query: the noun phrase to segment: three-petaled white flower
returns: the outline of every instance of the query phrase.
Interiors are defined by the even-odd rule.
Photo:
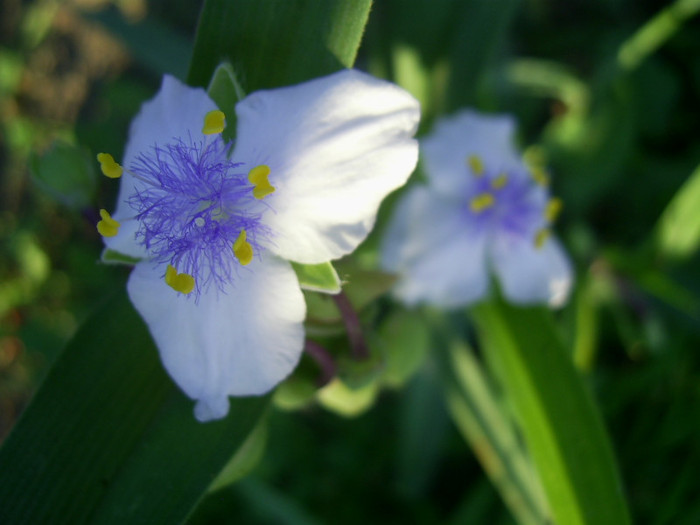
[[[549,196],[547,174],[540,168],[527,168],[514,146],[514,121],[508,116],[488,116],[466,110],[438,122],[433,133],[421,142],[421,152],[428,183],[411,188],[398,203],[384,237],[382,259],[383,267],[400,275],[394,294],[406,304],[426,303],[444,307],[464,306],[484,298],[488,292],[491,271],[497,276],[504,296],[516,304],[546,302],[552,306],[560,306],[567,300],[572,280],[572,269],[568,258],[557,240],[550,235],[550,227],[561,207],[561,200]]]
[[[103,209],[98,227],[109,249],[139,259],[128,281],[128,295],[150,329],[168,373],[188,396],[196,401],[195,416],[202,421],[221,418],[229,411],[229,396],[262,395],[286,377],[295,368],[304,346],[305,303],[291,261],[313,265],[338,258],[354,250],[372,228],[381,199],[405,182],[417,163],[418,147],[413,137],[419,118],[418,102],[398,87],[354,70],[345,71],[290,87],[252,93],[236,105],[237,129],[235,144],[228,145],[221,139],[224,117],[204,90],[188,87],[167,75],[156,98],[144,104],[131,126],[123,162],[124,168],[116,210],[112,217]],[[106,176],[119,177],[123,170],[107,153],[98,156]]]

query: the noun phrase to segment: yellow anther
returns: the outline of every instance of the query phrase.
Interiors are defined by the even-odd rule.
[[[193,276],[185,273],[178,273],[175,267],[169,264],[167,267],[165,275],[165,283],[178,292],[185,294],[191,293],[195,287],[195,280]]]
[[[470,210],[475,213],[479,213],[493,206],[495,202],[494,194],[488,193],[482,193],[478,195],[471,199],[470,204]]]
[[[100,209],[99,213],[100,213],[101,220],[96,225],[98,232],[104,237],[112,237],[117,236],[120,223],[112,218],[108,212],[104,209]]]
[[[484,166],[483,162],[479,156],[475,155],[471,155],[467,157],[467,164],[470,168],[474,175],[481,176],[484,172]]]
[[[116,162],[110,154],[106,153],[100,153],[96,156],[99,163],[100,161],[100,166],[102,173],[106,176],[110,178],[118,178],[122,176],[123,170],[122,166]]]
[[[234,243],[232,248],[235,256],[243,266],[248,265],[252,261],[253,255],[253,249],[251,244],[247,240],[247,234],[245,229],[242,229],[238,237]]]
[[[508,182],[508,175],[504,173],[502,174],[501,174],[491,181],[491,185],[493,189],[498,190],[503,188]]]
[[[253,196],[257,199],[262,199],[275,191],[275,187],[270,184],[268,180],[268,177],[270,173],[270,168],[266,165],[258,165],[249,171],[248,180],[255,186],[253,190]]]
[[[551,231],[546,228],[542,228],[536,233],[534,242],[536,249],[541,249],[544,245],[551,235]]]
[[[202,129],[202,133],[207,135],[212,134],[217,134],[222,133],[225,127],[225,115],[222,111],[218,110],[212,110],[205,115],[203,128]]]
[[[550,199],[545,209],[545,217],[547,221],[551,223],[555,221],[559,215],[563,207],[563,203],[561,199],[555,197]]]
[[[543,186],[549,186],[549,177],[544,168],[538,167],[531,167],[531,174],[532,178],[538,185]]]

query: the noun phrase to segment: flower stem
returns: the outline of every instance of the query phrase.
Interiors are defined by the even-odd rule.
[[[315,361],[321,370],[321,374],[318,380],[318,386],[322,387],[329,383],[336,374],[336,366],[332,357],[325,348],[313,340],[307,339],[305,343],[304,351]]]
[[[361,323],[357,314],[345,293],[342,291],[337,294],[331,296],[340,312],[344,323],[350,344],[352,356],[357,360],[364,360],[369,358],[369,353],[362,329]]]

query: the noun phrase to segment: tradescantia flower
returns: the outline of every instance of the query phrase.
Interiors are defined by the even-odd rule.
[[[572,280],[571,265],[559,242],[551,235],[551,227],[562,206],[560,199],[550,197],[548,175],[542,168],[528,168],[513,145],[514,123],[509,116],[488,116],[467,110],[438,122],[433,133],[421,142],[422,160],[429,184],[412,187],[398,203],[385,235],[382,253],[383,267],[400,275],[394,294],[407,304],[426,303],[444,307],[464,306],[484,298],[488,294],[490,273],[495,274],[505,297],[516,304],[546,302],[552,306],[560,306],[567,300]]]
[[[294,86],[254,93],[237,103],[237,140],[229,145],[220,137],[226,119],[203,89],[193,89],[166,75],[156,97],[144,104],[131,126],[122,167],[106,152],[98,156],[104,175],[122,178],[115,214],[102,210],[98,227],[108,249],[139,259],[128,281],[128,295],[150,329],[168,373],[189,397],[196,400],[195,415],[202,422],[227,415],[230,396],[257,395],[267,392],[294,369],[303,350],[305,306],[299,283],[289,261],[315,265],[350,253],[372,229],[379,203],[387,194],[404,183],[417,162],[417,144],[413,138],[419,117],[418,102],[398,87],[351,69]]]

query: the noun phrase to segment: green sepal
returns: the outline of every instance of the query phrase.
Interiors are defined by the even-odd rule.
[[[102,253],[100,258],[101,262],[108,264],[115,264],[134,265],[138,263],[142,259],[135,258],[121,253],[115,250],[105,248]]]
[[[367,383],[363,386],[358,388],[352,388],[340,378],[336,377],[327,385],[318,391],[317,395],[317,399],[322,406],[328,410],[345,417],[356,417],[367,411],[373,404],[379,392],[379,380],[375,380]]]
[[[301,288],[310,291],[329,294],[338,294],[341,290],[341,281],[336,271],[331,262],[316,264],[301,264],[292,262],[292,265],[297,275]]]
[[[276,388],[273,399],[274,406],[281,410],[290,411],[297,410],[305,407],[312,403],[315,397],[318,387],[314,380],[305,374],[301,373],[297,370],[295,373],[283,382]]]
[[[227,62],[223,62],[215,69],[207,89],[207,93],[225,115],[226,119],[226,126],[222,134],[223,138],[227,141],[234,139],[236,135],[236,127],[237,119],[235,109],[236,104],[246,96],[238,80],[232,65]]]

